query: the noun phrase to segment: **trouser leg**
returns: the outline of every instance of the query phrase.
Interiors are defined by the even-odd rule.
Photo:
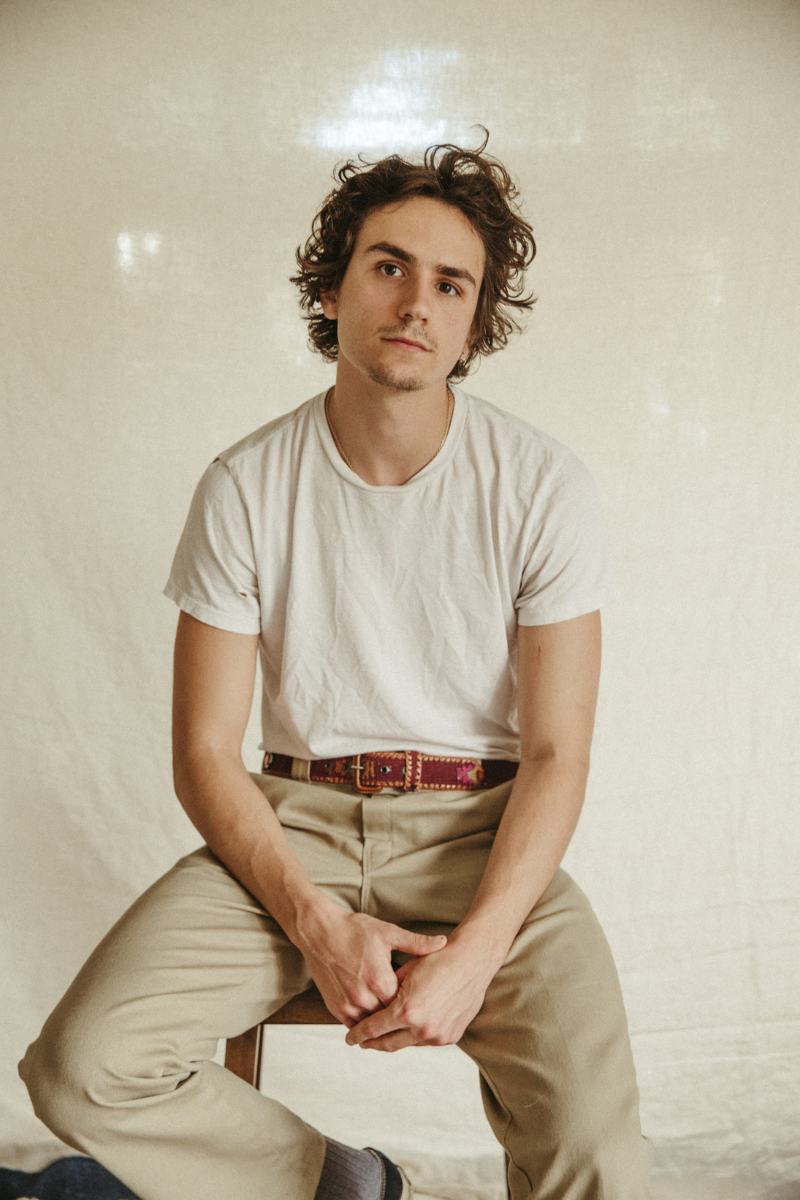
[[[585,896],[565,872],[559,871],[517,936],[509,956],[488,989],[484,1005],[459,1044],[479,1066],[485,1111],[495,1134],[509,1157],[509,1185],[513,1200],[648,1200],[650,1159],[648,1142],[640,1135],[638,1093],[623,1002],[610,949]]]
[[[300,954],[275,923],[207,849],[184,858],[134,904],[92,954],[19,1067],[40,1118],[68,1144],[97,1158],[144,1200],[275,1200],[312,1200],[325,1154],[325,1138],[295,1115],[210,1060],[220,1037],[233,1036],[257,1023],[310,983],[310,975]]]
[[[640,1134],[637,1087],[622,996],[610,949],[587,899],[566,872],[559,870],[521,929],[504,964],[488,988],[484,1004],[459,1043],[480,1068],[485,1109],[494,1132],[510,1157],[509,1179],[513,1200],[648,1200],[649,1146]],[[365,846],[371,836],[374,871],[367,900],[372,912],[427,933],[447,932],[464,918],[483,874],[511,784],[480,793],[415,793],[388,798],[385,814],[378,797],[364,805]]]

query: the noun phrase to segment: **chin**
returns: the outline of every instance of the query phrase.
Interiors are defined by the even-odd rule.
[[[380,386],[397,391],[412,392],[423,389],[429,386],[429,381],[416,376],[406,374],[390,368],[375,366],[368,369],[366,373],[371,380]]]

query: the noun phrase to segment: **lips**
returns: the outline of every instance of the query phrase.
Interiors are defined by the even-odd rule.
[[[382,339],[398,346],[410,349],[428,352],[429,348],[414,340],[402,337],[395,337]]]

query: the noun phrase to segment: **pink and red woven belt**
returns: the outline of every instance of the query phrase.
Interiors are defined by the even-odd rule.
[[[387,787],[411,791],[428,789],[471,790],[492,788],[515,777],[519,764],[514,761],[427,755],[414,751],[393,751],[389,752],[370,752],[352,756],[309,761],[309,781],[348,785],[365,794],[376,793]],[[293,778],[293,757],[282,754],[266,752],[261,773],[288,778]]]

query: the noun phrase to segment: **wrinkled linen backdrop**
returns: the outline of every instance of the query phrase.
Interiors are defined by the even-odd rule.
[[[335,162],[353,154],[419,149],[436,140],[476,141],[479,121],[520,184],[541,249],[530,279],[540,298],[526,333],[464,385],[567,442],[592,469],[603,496],[623,598],[605,614],[605,668],[588,802],[566,864],[591,896],[616,952],[630,1015],[647,1134],[655,1141],[661,1181],[694,1180],[704,1195],[794,1197],[800,1184],[797,803],[797,472],[798,161],[800,9],[781,0],[618,0],[491,4],[300,3],[8,0],[0,8],[0,138],[2,142],[3,518],[3,930],[0,1163],[32,1170],[65,1151],[33,1117],[14,1063],[93,945],[130,901],[198,839],[172,796],[168,742],[171,641],[177,612],[161,593],[195,482],[217,451],[329,384],[333,371],[308,353],[289,273]],[[496,1154],[468,1066],[455,1049],[407,1051],[394,1058],[348,1052],[334,1030],[275,1034],[263,1084],[336,1136],[406,1152],[477,1159]],[[253,724],[247,761],[258,763]]]

